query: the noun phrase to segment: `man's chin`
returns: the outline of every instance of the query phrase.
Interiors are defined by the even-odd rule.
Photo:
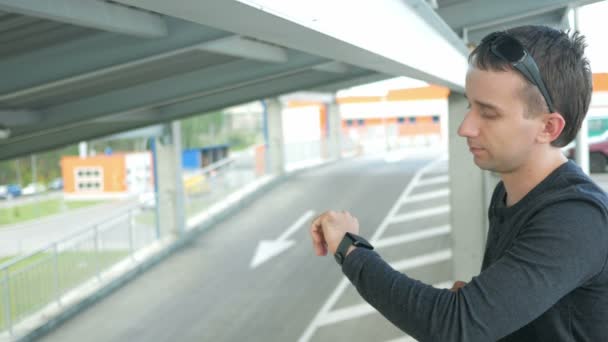
[[[495,167],[486,161],[480,160],[479,158],[475,157],[474,158],[474,163],[481,169],[486,171],[495,172]]]

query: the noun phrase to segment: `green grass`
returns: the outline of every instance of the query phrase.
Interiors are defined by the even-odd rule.
[[[102,201],[66,201],[62,199],[54,199],[8,208],[0,208],[0,228],[4,225],[9,225],[43,217],[75,209],[99,204],[104,202]]]
[[[8,288],[10,300],[11,318],[13,324],[40,309],[55,300],[58,293],[65,293],[71,289],[96,276],[98,270],[104,270],[129,255],[127,250],[115,250],[113,251],[90,252],[84,251],[70,251],[60,252],[56,260],[52,253],[40,253],[14,264],[8,268],[9,279]],[[4,273],[0,273],[0,332],[7,329],[7,320],[5,316],[7,286]],[[11,258],[3,258],[4,261]]]

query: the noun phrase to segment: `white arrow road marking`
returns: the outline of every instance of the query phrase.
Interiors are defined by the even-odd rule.
[[[438,184],[445,183],[449,182],[449,178],[449,175],[439,176],[431,178],[419,180],[418,186],[422,186]]]
[[[293,245],[295,241],[287,239],[292,235],[305,223],[310,222],[315,213],[313,210],[309,210],[285,231],[275,240],[264,240],[260,241],[250,266],[253,269],[277,255],[283,252]]]

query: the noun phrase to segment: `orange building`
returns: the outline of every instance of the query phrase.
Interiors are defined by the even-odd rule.
[[[117,197],[149,191],[153,188],[153,179],[152,156],[148,151],[139,153],[121,153],[109,155],[101,155],[85,157],[71,156],[66,156],[61,159],[62,176],[64,181],[64,194],[68,197],[99,198]]]

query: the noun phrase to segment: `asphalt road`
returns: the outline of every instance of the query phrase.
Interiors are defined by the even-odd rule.
[[[446,161],[435,164],[423,174],[415,174],[433,159],[404,160],[389,162],[379,158],[358,158],[303,172],[265,194],[233,216],[202,234],[188,246],[41,339],[45,341],[316,341],[410,341],[406,337],[363,302],[351,285],[344,284],[343,276],[332,257],[315,257],[307,232],[309,220],[290,234],[288,228],[312,210],[317,214],[327,209],[348,210],[359,218],[362,235],[373,238],[381,254],[398,268],[427,283],[438,284],[449,281],[452,275],[449,246],[448,206]],[[296,243],[283,252],[254,268],[250,266],[260,240],[272,240],[287,235]]]

